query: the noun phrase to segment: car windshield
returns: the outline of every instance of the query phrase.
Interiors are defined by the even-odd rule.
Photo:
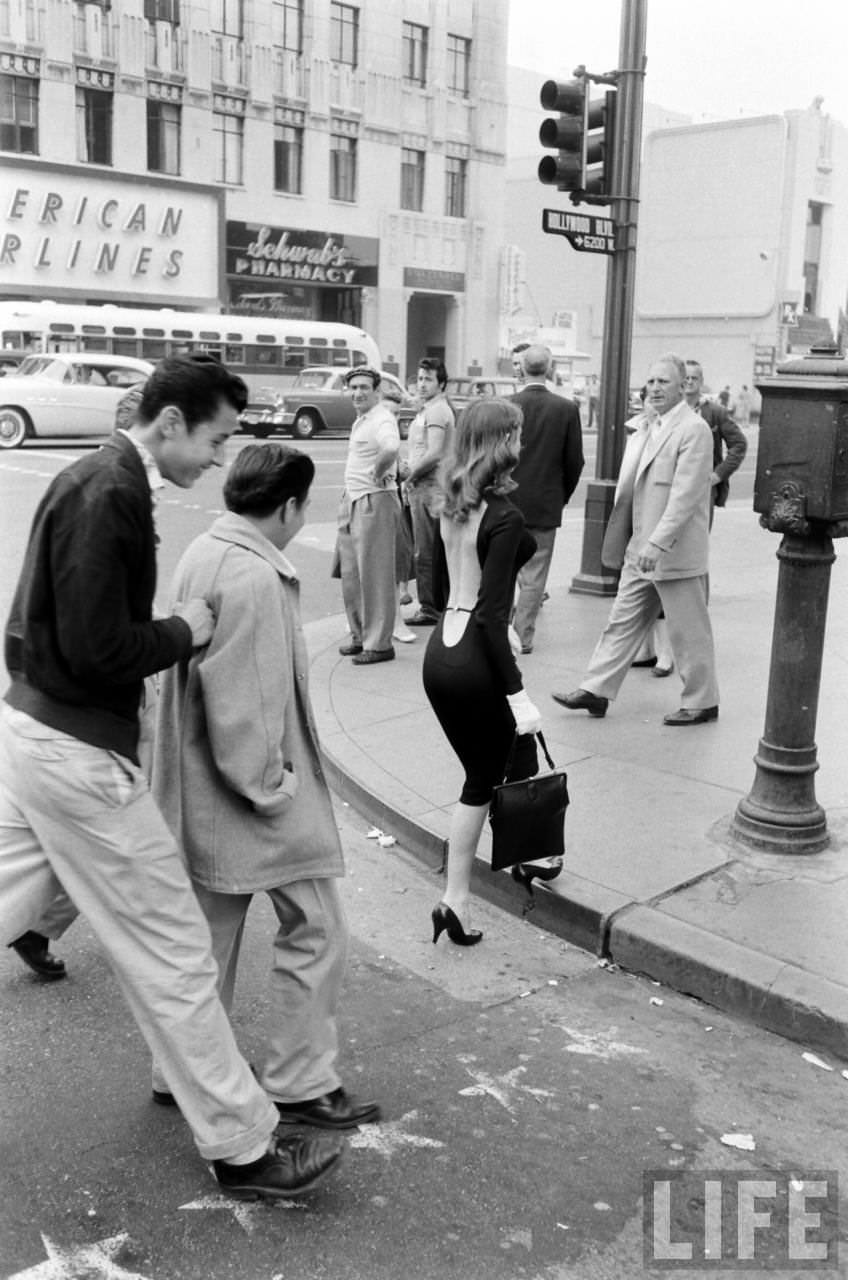
[[[327,386],[333,375],[331,372],[318,370],[307,370],[299,372],[293,387],[298,389],[302,388],[315,389]]]
[[[57,360],[53,356],[34,355],[26,358],[19,367],[18,373],[23,376],[44,375],[61,381],[66,371],[66,366],[64,362]]]

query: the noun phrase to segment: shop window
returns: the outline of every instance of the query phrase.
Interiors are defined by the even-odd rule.
[[[471,40],[450,34],[447,38],[447,87],[449,92],[465,97],[469,97],[471,50]]]
[[[424,180],[425,164],[425,152],[403,148],[401,154],[401,181],[400,208],[420,212],[423,208]]]
[[[302,170],[304,129],[300,127],[287,124],[275,124],[274,129],[274,190],[291,194],[300,194],[302,190]]]
[[[150,98],[147,102],[147,166],[150,171],[176,175],[180,174],[180,142],[181,108],[180,104],[168,103]]]
[[[446,184],[445,191],[445,215],[449,217],[465,218],[466,214],[467,180],[467,160],[448,156],[445,163]]]
[[[94,89],[78,87],[76,93],[78,159],[84,163],[112,165],[112,133],[113,99],[112,93]]]
[[[406,82],[424,87],[427,79],[428,28],[414,23],[404,22],[402,30],[402,43],[403,77]]]
[[[340,201],[355,202],[357,186],[357,139],[332,133],[330,141],[330,198]]]
[[[243,122],[242,117],[216,112],[213,115],[213,130],[217,145],[217,160],[216,181],[232,185],[242,185],[243,149]]]
[[[233,36],[239,39],[243,37],[243,0],[211,0],[210,7],[210,27],[213,32]]]
[[[148,22],[163,21],[178,25],[180,20],[179,5],[180,0],[144,0],[144,17]]]
[[[333,0],[330,6],[330,57],[335,62],[345,64],[354,68],[358,67],[359,23],[359,9],[353,6],[337,3]]]
[[[31,78],[4,74],[0,76],[0,149],[21,154],[38,154],[38,125],[39,81]]]

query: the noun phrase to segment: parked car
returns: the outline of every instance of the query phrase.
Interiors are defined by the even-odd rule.
[[[144,380],[153,372],[154,366],[149,362],[135,358],[93,353],[59,353],[27,356],[15,373],[7,375],[0,380],[0,448],[9,449],[21,446],[26,438],[41,437],[103,436],[112,432],[117,404],[128,388]]]
[[[17,349],[0,349],[0,377],[16,373],[20,365],[27,357],[27,353]]]
[[[478,398],[509,397],[521,389],[516,379],[506,376],[492,376],[488,377],[454,377],[447,380],[446,395],[456,413],[460,412],[473,400]]]
[[[344,382],[347,369],[328,366],[309,366],[300,371],[291,387],[275,396],[273,403],[254,402],[249,404],[240,416],[241,429],[263,439],[279,431],[287,432],[297,439],[306,440],[323,431],[349,431],[356,416],[353,404]],[[383,383],[390,386],[401,407],[397,414],[402,431],[417,410],[417,403],[392,374],[383,372]]]

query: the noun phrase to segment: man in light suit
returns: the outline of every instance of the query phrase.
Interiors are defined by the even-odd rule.
[[[529,531],[536,540],[537,550],[519,572],[517,580],[519,592],[513,622],[521,643],[522,653],[529,654],[533,648],[536,620],[543,599],[557,531],[561,524],[563,510],[578,483],[584,464],[580,418],[576,403],[550,391],[546,382],[551,370],[551,353],[548,347],[532,344],[522,354],[525,385],[512,399],[523,413],[520,459],[512,475],[518,486],[511,499],[523,514]]]
[[[651,413],[628,440],[621,466],[614,507],[602,548],[602,562],[622,571],[617,595],[581,686],[570,694],[552,694],[556,701],[570,709],[585,709],[593,716],[604,717],[610,699],[614,698],[648,630],[663,609],[684,689],[680,710],[664,717],[663,724],[671,726],[694,725],[718,719],[718,697],[712,633],[707,608],[707,581],[713,444],[709,426],[684,400],[685,365],[678,356],[665,355],[652,366],[647,381],[647,406]]]

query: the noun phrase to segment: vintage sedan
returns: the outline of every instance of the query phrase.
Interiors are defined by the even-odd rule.
[[[242,429],[261,439],[281,430],[301,440],[309,439],[323,431],[349,431],[356,416],[352,401],[343,381],[348,369],[328,366],[310,366],[300,371],[291,387],[277,396],[272,403],[250,403],[240,417]],[[405,426],[417,410],[416,400],[391,373],[382,372],[383,387],[391,390],[392,399],[399,400],[398,418],[402,434]]]
[[[459,377],[449,378],[446,387],[446,396],[457,414],[474,400],[480,398],[486,399],[496,397],[508,398],[520,390],[520,386],[516,380],[508,376],[493,375],[495,376]]]
[[[129,388],[145,380],[155,368],[149,361],[115,355],[81,352],[31,355],[21,365],[16,373],[5,376],[0,383],[0,448],[11,449],[22,445],[26,439],[59,437],[104,436],[112,432],[117,404]]]

